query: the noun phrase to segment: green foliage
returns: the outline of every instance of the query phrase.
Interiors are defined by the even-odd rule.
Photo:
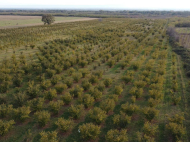
[[[131,96],[131,102],[134,104],[136,101],[136,97],[135,96]]]
[[[154,90],[149,90],[149,94],[151,98],[156,99],[162,99],[163,97],[163,95],[161,91],[159,90],[152,89]]]
[[[115,60],[111,59],[110,59],[107,63],[110,68],[115,64]]]
[[[67,70],[69,71],[67,71],[69,75],[72,75],[75,71],[75,69],[71,67],[71,68]]]
[[[131,94],[137,98],[140,98],[141,97],[143,93],[143,89],[142,88],[132,87],[130,91],[130,95]]]
[[[49,25],[53,23],[55,20],[54,16],[53,16],[50,14],[43,14],[42,17],[41,21],[44,22],[44,25],[47,24]]]
[[[144,114],[146,119],[151,122],[152,120],[153,119],[158,115],[159,111],[159,110],[154,109],[156,108],[149,107],[144,108],[142,111],[143,111],[143,115]]]
[[[73,79],[71,78],[66,78],[68,79],[64,80],[64,83],[70,88],[71,87],[73,83]]]
[[[180,114],[176,114],[172,117],[168,117],[169,122],[180,124],[182,125],[184,120],[185,120],[184,115],[183,113],[178,113]]]
[[[96,87],[99,91],[103,92],[105,90],[105,86],[103,82],[99,82]]]
[[[49,91],[45,92],[45,98],[51,101],[55,98],[57,97],[57,91],[54,89],[50,89]]]
[[[142,73],[142,75],[146,76],[144,77],[149,77],[151,73],[150,71],[146,70],[145,69]]]
[[[175,95],[173,96],[172,97],[172,102],[175,104],[173,105],[177,105],[181,100],[181,96],[177,96]]]
[[[32,81],[33,82],[29,82],[28,87],[26,93],[31,99],[36,98],[39,94],[40,91],[38,86],[36,86],[38,85],[34,86],[34,82]]]
[[[54,123],[58,126],[59,131],[66,132],[72,129],[74,124],[74,122],[73,121],[69,119],[70,120],[67,120],[63,118],[59,118],[57,119],[59,120]]]
[[[115,94],[117,95],[121,95],[121,94],[123,91],[122,87],[118,86],[115,86],[114,91]]]
[[[146,84],[146,82],[141,80],[137,81],[135,81],[134,84],[137,88],[144,88]]]
[[[87,123],[79,126],[79,130],[78,130],[82,139],[86,140],[95,139],[97,138],[101,131],[100,130],[100,126],[95,125],[92,123]]]
[[[94,101],[94,97],[92,97],[92,96],[88,94],[84,94],[83,96],[79,97],[78,101],[83,104],[84,104],[85,108],[87,108],[93,105]]]
[[[163,68],[159,68],[158,67],[157,72],[159,75],[164,75],[165,73],[165,69]]]
[[[81,60],[79,63],[79,64],[83,69],[88,63],[88,62],[84,60]]]
[[[78,72],[79,73],[73,73],[73,75],[72,76],[74,81],[77,82],[82,78],[82,73]]]
[[[58,142],[57,137],[57,132],[55,131],[50,132],[46,132],[42,131],[40,134],[41,138],[40,137],[40,142]]]
[[[50,78],[54,76],[53,75],[57,74],[56,73],[56,71],[51,69],[46,69],[47,76]]]
[[[134,61],[132,65],[131,65],[134,70],[137,71],[138,70],[140,66],[140,62],[139,61],[135,61],[135,63]]]
[[[130,82],[131,80],[132,82],[133,77],[134,76],[126,75],[122,77],[122,79],[126,84]]]
[[[86,91],[92,86],[91,83],[88,82],[88,80],[83,80],[82,82],[82,86],[85,91]]]
[[[107,100],[103,100],[100,105],[100,108],[108,113],[109,111],[113,111],[113,110],[115,107],[115,101],[112,99],[105,99]]]
[[[14,118],[17,120],[19,120],[23,122],[24,121],[28,118],[29,118],[29,115],[31,111],[30,112],[30,107],[22,106],[24,107],[20,107],[16,109],[13,109],[13,113],[12,113]]]
[[[98,82],[98,77],[94,75],[91,75],[90,79],[89,80],[90,83],[93,84]]]
[[[107,142],[128,142],[127,131],[126,129],[123,129],[119,131],[120,130],[114,129],[112,129],[108,131],[105,137]]]
[[[88,117],[93,121],[91,122],[95,122],[94,123],[99,125],[100,124],[105,120],[107,116],[105,110],[104,112],[101,108],[97,107],[95,107],[88,112]]]
[[[47,90],[51,85],[51,81],[49,80],[45,80],[43,81],[42,81],[40,85],[42,89],[43,90]]]
[[[77,84],[76,87],[71,89],[70,91],[71,92],[69,93],[75,97],[80,97],[81,96],[83,92],[83,88],[80,88]]]
[[[118,95],[112,94],[113,95],[109,95],[109,99],[113,99],[115,102],[115,104],[118,100]]]
[[[5,117],[12,111],[13,107],[12,105],[7,105],[3,103],[3,104],[0,105],[0,117],[3,118]]]
[[[68,110],[69,113],[72,118],[77,119],[80,117],[84,109],[84,105],[80,104],[82,105],[74,105],[76,106],[71,105],[71,106]]]
[[[0,135],[2,136],[9,132],[12,127],[12,125],[16,124],[15,123],[14,120],[6,121],[4,121],[0,119]]]
[[[89,72],[88,69],[83,69],[79,71],[82,73],[82,76],[84,79]]]
[[[55,88],[58,94],[60,94],[65,90],[68,88],[66,84],[61,83],[56,85],[55,84]]]
[[[122,112],[119,113],[121,114],[114,115],[113,120],[113,124],[121,128],[123,128],[127,126],[127,125],[131,123],[131,116],[129,116]]]
[[[103,72],[104,71],[99,70],[101,71],[95,71],[93,74],[99,78],[102,78]]]
[[[138,111],[139,109],[140,108],[136,105],[134,104],[130,104],[130,106],[128,102],[126,104],[122,104],[121,107],[121,111],[125,113],[130,116],[134,113]]]
[[[124,69],[127,65],[128,64],[124,62],[122,63],[121,64],[121,69]]]
[[[69,103],[73,100],[73,96],[68,92],[65,92],[67,93],[63,93],[65,94],[61,96],[61,98],[65,104],[68,104],[66,105],[71,104]]]
[[[50,110],[55,114],[59,114],[58,113],[62,105],[64,105],[63,101],[59,100],[55,102],[53,101],[50,102],[49,105]]]
[[[104,84],[107,88],[108,87],[112,84],[113,80],[111,78],[107,78],[104,80]]]
[[[159,105],[160,100],[152,99],[154,98],[149,98],[148,103],[149,108],[150,107],[155,107],[158,103]]]
[[[27,97],[25,93],[20,92],[18,93],[13,95],[14,99],[13,102],[14,106],[19,107],[23,106],[25,103],[27,99]]]
[[[2,81],[2,83],[0,85],[0,92],[2,93],[6,93],[8,91],[10,84],[10,82],[8,81]]]
[[[102,96],[102,92],[100,92],[97,88],[91,87],[89,91],[89,94],[94,97],[95,100],[100,99]]]
[[[23,80],[20,74],[16,75],[13,77],[13,85],[17,87],[20,87]]]
[[[167,124],[166,125],[166,130],[168,130],[168,132],[172,135],[176,142],[177,141],[182,140],[184,137],[186,133],[186,131],[184,127],[182,127],[184,126],[176,123],[170,122]]]
[[[34,99],[27,102],[27,103],[30,107],[32,111],[39,111],[43,109],[44,99],[45,98],[34,98]]]
[[[145,122],[144,126],[143,127],[143,134],[144,132],[143,140],[145,140],[146,141],[151,139],[151,137],[154,137],[156,132],[157,132],[158,126],[150,123],[149,122]]]
[[[44,111],[39,111],[34,114],[35,119],[38,123],[40,127],[44,127],[50,120],[50,113],[48,111],[42,110]]]
[[[54,85],[57,84],[60,79],[60,76],[58,76],[54,75],[51,79],[51,83]]]

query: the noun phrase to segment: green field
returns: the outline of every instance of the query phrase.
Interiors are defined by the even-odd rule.
[[[2,19],[1,15],[0,18],[0,28],[5,27],[20,26],[34,25],[37,24],[43,24],[41,20],[41,17],[34,16],[38,18],[35,18],[29,19],[33,16],[28,16],[24,19],[21,19],[19,18],[23,16],[18,16],[18,19],[15,19],[13,15],[10,19],[9,17],[6,19]],[[65,22],[75,20],[84,19],[86,18],[80,17],[55,17],[55,21],[56,23],[61,22]]]
[[[190,32],[190,28],[188,27],[186,28],[176,28],[176,30],[179,34],[184,33],[185,34],[189,34]]]
[[[99,20],[95,20],[66,23],[7,29],[0,29],[0,126],[0,141],[3,142],[111,142],[188,142],[190,138],[189,108],[189,83],[181,56],[177,54],[180,50],[177,46],[173,48],[169,37],[166,32],[171,20],[165,19],[109,18]],[[74,17],[70,19],[74,21]]]

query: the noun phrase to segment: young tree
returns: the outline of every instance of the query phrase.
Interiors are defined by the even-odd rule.
[[[126,115],[125,113],[121,111],[120,114],[114,115],[113,120],[113,124],[114,124],[119,127],[121,128],[126,127],[130,122],[131,124],[131,116]]]
[[[123,91],[122,87],[118,86],[115,86],[114,91],[115,94],[117,95],[121,95],[121,94]]]
[[[107,100],[102,101],[100,105],[100,108],[108,113],[109,111],[113,111],[113,110],[115,107],[115,101],[112,99],[105,99]]]
[[[45,98],[51,101],[55,98],[57,97],[57,93],[55,89],[50,89],[49,91],[45,92]]]
[[[71,106],[68,110],[69,113],[72,118],[77,119],[80,117],[84,109],[84,105],[80,104],[82,105],[74,105],[76,106],[71,105]]]
[[[6,134],[6,133],[13,127],[11,126],[15,124],[14,120],[6,121],[4,121],[0,119],[0,135],[2,136]]]
[[[57,137],[57,132],[55,131],[50,132],[46,132],[42,131],[40,134],[41,138],[40,137],[40,142],[58,142]]]
[[[54,16],[53,16],[50,14],[46,14],[42,15],[42,22],[44,22],[44,25],[47,24],[49,25],[53,23],[55,20]]]
[[[112,83],[113,80],[109,78],[106,78],[104,81],[104,85],[107,87],[109,87]]]
[[[93,124],[94,123],[85,123],[87,124],[80,125],[78,131],[80,134],[82,139],[86,140],[95,139],[97,138],[101,131],[100,130],[101,127]]]
[[[38,111],[42,110],[44,102],[44,98],[34,98],[34,99],[27,102],[27,105],[29,105],[32,111]]]
[[[75,86],[77,87],[75,87],[70,90],[70,94],[74,96],[75,97],[80,97],[81,96],[83,92],[83,88],[82,88],[77,85]]]
[[[62,118],[58,118],[58,122],[57,120],[55,123],[58,127],[59,131],[65,132],[71,130],[73,126],[74,122],[72,120],[68,119],[69,120]]]
[[[144,114],[146,119],[150,122],[153,120],[151,119],[153,119],[158,115],[159,111],[159,110],[154,109],[156,108],[149,107],[147,107],[142,110]]]
[[[91,122],[95,122],[94,123],[99,125],[100,124],[105,120],[107,116],[105,111],[104,111],[100,108],[98,107],[96,107],[92,109],[88,112],[88,117],[93,121]]]
[[[100,99],[102,96],[102,92],[97,89],[98,88],[91,87],[89,91],[89,94],[94,97],[95,100]]]
[[[84,96],[79,97],[79,102],[83,104],[84,104],[85,108],[87,108],[93,105],[94,101],[94,99],[91,95],[87,94],[82,95]]]
[[[58,113],[62,105],[64,105],[63,101],[59,100],[55,102],[53,101],[50,102],[49,105],[50,110],[55,114],[59,114]]]
[[[58,94],[60,94],[65,90],[68,88],[66,84],[60,83],[62,84],[59,84],[55,85],[55,88]]]
[[[127,102],[126,104],[122,104],[121,107],[121,111],[129,115],[130,116],[134,113],[139,110],[139,107],[137,105],[133,104],[128,105],[130,104]]]
[[[23,122],[24,121],[28,118],[29,118],[29,115],[31,111],[30,112],[30,107],[22,106],[24,107],[20,107],[16,109],[13,109],[13,113],[12,113],[14,118]]]
[[[0,117],[3,118],[7,116],[11,111],[13,108],[13,106],[11,105],[7,105],[3,103],[3,104],[0,105]]]
[[[68,92],[65,92],[67,93],[63,93],[65,94],[61,96],[61,98],[65,104],[68,104],[66,105],[71,104],[69,103],[73,100],[73,96]]]
[[[123,129],[120,131],[116,129],[112,129],[108,131],[105,137],[107,142],[128,142],[127,131],[128,130]]]
[[[39,111],[34,114],[35,118],[38,123],[40,127],[44,127],[47,123],[48,122],[50,121],[50,113],[47,111]]]

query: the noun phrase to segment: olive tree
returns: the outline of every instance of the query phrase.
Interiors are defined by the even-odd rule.
[[[55,20],[54,16],[53,16],[50,14],[46,14],[42,15],[42,22],[44,22],[44,25],[47,24],[49,25],[53,23]]]

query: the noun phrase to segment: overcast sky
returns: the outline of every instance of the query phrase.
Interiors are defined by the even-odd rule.
[[[48,8],[57,8],[62,9],[66,8],[83,9],[89,9],[93,8],[98,9],[126,9],[154,10],[190,10],[190,1],[188,0],[140,0],[0,0],[0,8]]]

